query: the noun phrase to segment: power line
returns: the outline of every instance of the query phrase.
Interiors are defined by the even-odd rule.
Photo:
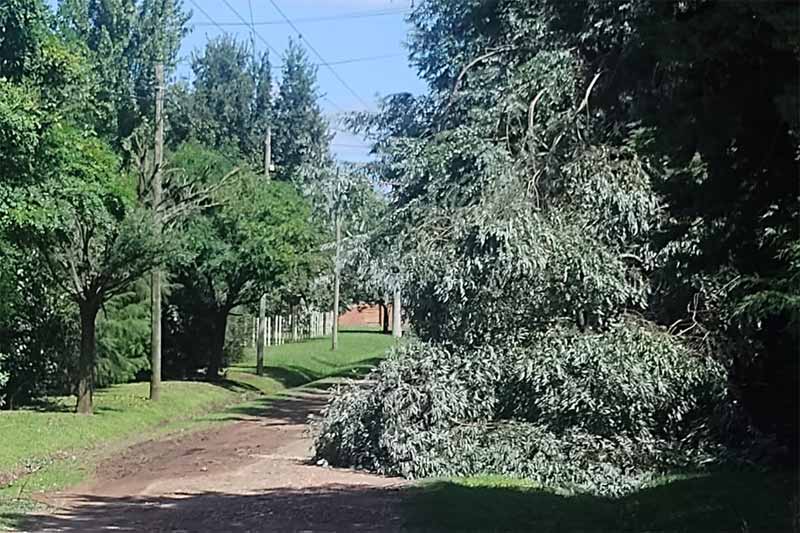
[[[326,65],[342,65],[378,61],[389,59],[393,59],[405,57],[405,54],[401,53],[394,53],[392,54],[384,54],[369,56],[358,57],[329,61]],[[176,64],[186,64],[191,65],[192,61],[188,58],[182,58],[175,61]],[[271,65],[272,70],[281,70],[283,66],[276,64]],[[325,66],[326,64],[314,62],[312,66]]]
[[[221,30],[221,31],[226,32],[226,30],[218,23],[194,0],[189,0],[193,6],[205,16],[210,21],[209,23],[215,26]]]
[[[272,51],[280,58],[282,54],[267,41],[259,32],[255,31],[255,28],[251,26],[253,33]],[[241,21],[247,25],[248,23],[230,3],[228,0],[222,0],[225,4]],[[194,3],[194,0],[191,1]]]
[[[198,9],[210,22],[224,33],[228,32],[194,0],[189,0],[194,7]],[[272,51],[280,58],[281,53],[275,48],[258,32],[254,32],[257,37]],[[236,14],[238,18],[243,21],[245,25],[249,25],[245,19],[233,8],[227,0],[223,0],[226,5]]]
[[[195,0],[189,0],[210,22],[223,32],[227,32],[222,26],[201,7],[198,4]],[[283,55],[275,48],[257,31],[251,26],[252,33],[257,37],[272,51],[279,57]],[[244,24],[248,24],[247,22],[230,3],[228,0],[222,0],[227,6]],[[322,97],[334,106],[338,110],[343,113],[347,112],[344,108],[326,96]],[[324,59],[315,51],[315,52],[324,64]],[[359,98],[360,101],[367,107],[368,107],[364,101]],[[327,67],[333,71],[332,67]],[[308,43],[310,48],[312,46]]]
[[[334,76],[367,110],[370,106],[358,94],[338,73],[329,62],[327,62],[311,43],[306,39],[294,23],[286,15],[274,0],[269,0],[272,5],[281,16],[290,26],[293,30],[297,32],[298,36],[303,39],[311,51],[317,56],[320,61]],[[228,0],[224,0],[227,5]]]
[[[260,33],[251,26],[251,29],[254,34],[272,50],[279,56],[283,55],[270,45],[268,41],[262,37]],[[223,0],[226,6],[241,20],[246,23],[247,22],[236,9],[232,6],[228,0]],[[325,99],[341,112],[346,112],[343,108],[327,97],[322,97]],[[321,58],[322,62],[325,60]],[[194,0],[191,1],[194,3]]]
[[[411,12],[406,9],[388,9],[384,10],[357,12],[335,15],[299,18],[295,19],[295,23],[306,23],[368,18],[401,15]],[[264,21],[254,22],[253,25],[258,26],[281,25],[288,23],[284,20],[268,20]],[[223,26],[250,26],[250,23],[234,22],[220,22],[219,24]],[[201,23],[194,23],[198,26],[205,26],[214,25],[211,23]]]
[[[382,55],[351,58],[331,61],[325,63],[316,62],[311,64],[318,67],[332,65],[330,66],[353,64],[365,62],[369,62],[395,58],[405,57],[405,54],[386,54]],[[270,67],[274,70],[282,70],[282,65],[273,65]]]
[[[330,61],[326,63],[316,63],[317,66],[340,65],[381,60],[386,59],[394,58],[405,57],[405,54],[399,53],[393,54],[385,54],[379,55],[345,59],[342,60]]]
[[[327,101],[340,112],[343,113],[347,113],[347,112],[344,108],[328,97],[324,95],[323,94],[322,98]]]

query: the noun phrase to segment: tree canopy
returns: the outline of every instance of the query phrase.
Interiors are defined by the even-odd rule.
[[[665,468],[725,459],[716,450],[767,437],[796,450],[797,412],[797,287],[792,258],[798,239],[798,87],[797,6],[777,2],[649,1],[611,2],[433,0],[421,3],[411,12],[410,57],[429,89],[424,95],[396,94],[383,99],[381,113],[353,115],[349,125],[372,138],[376,159],[371,168],[390,189],[389,215],[382,233],[398,237],[408,316],[422,342],[398,351],[370,377],[370,389],[354,387],[337,396],[319,430],[318,455],[332,463],[412,476],[502,472],[597,492],[624,493]],[[602,398],[603,390],[629,390],[617,380],[638,375],[640,400],[657,390],[669,403],[634,413],[636,400]],[[646,430],[618,426],[623,418],[647,425],[653,412],[660,421]],[[616,401],[627,406],[625,415],[603,418]],[[683,420],[674,433],[663,433],[671,416]],[[647,369],[648,361],[659,361],[659,374]],[[773,457],[789,458],[776,445]]]
[[[194,81],[191,85],[167,83],[167,153],[163,165],[154,160],[155,64],[164,63],[168,74],[176,68],[178,47],[187,30],[188,15],[179,0],[61,0],[54,13],[39,0],[0,5],[0,140],[0,231],[2,312],[0,318],[2,364],[0,396],[12,407],[52,393],[77,393],[79,412],[91,413],[93,388],[145,376],[150,366],[142,357],[150,328],[144,277],[152,269],[167,268],[166,306],[169,348],[165,369],[179,375],[202,368],[211,379],[221,371],[228,316],[236,310],[247,310],[262,292],[269,292],[278,308],[316,274],[318,245],[308,202],[296,185],[265,180],[264,145],[274,112],[290,116],[295,100],[273,104],[270,61],[227,35],[212,41],[193,60]],[[294,123],[296,139],[312,139],[327,154],[327,130],[318,107],[315,74],[298,45],[292,46],[283,87],[314,112],[298,114],[307,120]],[[209,344],[184,345],[187,333],[212,335]],[[163,199],[155,203],[153,179],[162,174]],[[297,166],[309,162],[298,150],[292,149]]]

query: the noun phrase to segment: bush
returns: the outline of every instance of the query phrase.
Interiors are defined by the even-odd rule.
[[[136,284],[135,289],[110,300],[98,318],[97,355],[97,362],[95,370],[95,378],[97,387],[105,387],[113,384],[131,382],[141,373],[150,369],[150,339],[151,329],[149,295],[149,288],[145,282],[141,281]]]
[[[453,475],[500,474],[529,478],[550,485],[602,494],[619,494],[632,490],[663,470],[702,464],[713,459],[716,449],[709,437],[709,417],[725,400],[725,373],[717,363],[697,355],[670,336],[638,322],[625,322],[602,334],[589,334],[559,329],[538,336],[530,346],[519,348],[455,348],[440,344],[410,344],[396,349],[367,379],[368,387],[355,383],[337,391],[317,427],[316,454],[336,466],[348,466],[412,478]]]

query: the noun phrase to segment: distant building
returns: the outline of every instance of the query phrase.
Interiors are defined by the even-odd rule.
[[[339,328],[356,327],[364,327],[383,328],[383,324],[384,316],[388,318],[389,324],[387,330],[391,330],[392,305],[389,305],[385,313],[383,305],[362,304],[351,305],[347,310],[339,316]]]

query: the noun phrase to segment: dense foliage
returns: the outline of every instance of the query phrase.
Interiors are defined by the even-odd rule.
[[[398,349],[372,376],[374,387],[355,384],[340,392],[328,409],[317,444],[317,453],[335,465],[350,465],[407,477],[498,473],[530,478],[549,485],[608,494],[625,493],[664,470],[711,462],[716,456],[720,428],[709,426],[709,416],[726,397],[724,369],[661,332],[627,322],[594,336],[557,328],[541,335],[529,347],[489,346],[468,349],[451,345],[415,343]]]
[[[391,187],[391,216],[380,235],[394,234],[400,244],[408,317],[423,342],[390,358],[371,378],[372,389],[349,388],[333,401],[320,428],[317,454],[331,462],[414,476],[460,473],[509,473],[598,492],[617,493],[645,480],[648,474],[676,464],[699,467],[743,434],[765,432],[794,447],[797,433],[797,286],[792,253],[797,243],[798,187],[797,73],[799,66],[796,5],[754,2],[648,2],[474,1],[430,0],[412,12],[411,57],[431,90],[420,98],[402,93],[385,99],[381,114],[354,116],[352,126],[375,139],[376,171]],[[758,79],[752,86],[735,80]]]
[[[42,357],[44,353],[70,347],[63,335],[70,332],[69,321],[80,320],[80,356],[57,369],[71,377],[61,382],[76,385],[80,410],[90,412],[96,360],[96,317],[102,306],[160,261],[164,244],[155,237],[149,215],[136,203],[135,187],[116,152],[93,128],[80,121],[101,108],[101,102],[83,97],[96,87],[94,77],[78,47],[58,37],[48,24],[52,21],[43,5],[35,2],[5,10],[6,35],[26,35],[25,44],[13,52],[26,55],[18,64],[11,61],[4,64],[3,97],[3,135],[9,142],[3,153],[0,225],[10,258],[20,260],[32,271],[4,271],[11,279],[7,286],[22,287],[26,277],[44,285],[44,289],[33,288],[33,300],[59,310],[42,314],[60,321],[51,332],[41,328],[42,321],[32,314],[11,315],[8,328],[12,329],[9,368],[25,369],[12,377],[5,387],[14,386],[13,395],[21,401],[45,389],[54,365]],[[65,300],[73,302],[72,313],[61,311]],[[30,309],[23,298],[18,298],[21,309]],[[20,46],[6,38],[2,46]]]
[[[276,102],[273,98],[270,60],[227,36],[212,40],[192,59],[193,83],[169,83],[189,18],[180,0],[60,0],[52,11],[44,1],[9,1],[0,3],[0,283],[0,395],[6,408],[15,408],[51,394],[77,394],[79,412],[91,413],[94,388],[148,377],[151,336],[149,271],[164,268],[165,371],[173,376],[186,376],[201,370],[215,378],[223,365],[228,315],[248,310],[261,293],[269,292],[271,311],[279,312],[299,301],[315,274],[317,246],[310,207],[298,187],[297,166],[327,162],[328,137],[317,101],[315,73],[299,45],[290,45]],[[163,62],[167,75],[166,157],[161,169],[154,158],[155,63]],[[278,135],[273,144],[282,183],[268,183],[264,175],[265,142],[274,114],[288,120],[292,141]],[[163,198],[154,203],[154,179],[161,174]]]
[[[213,198],[214,205],[195,216],[185,226],[183,236],[185,240],[184,255],[173,267],[176,288],[171,301],[174,305],[174,318],[170,320],[170,331],[183,352],[191,355],[199,368],[208,368],[208,373],[215,376],[222,367],[228,318],[235,307],[255,304],[262,294],[277,290],[311,267],[314,242],[308,206],[290,184],[276,181],[264,183],[259,175],[244,171],[218,189]],[[206,173],[211,180],[220,179],[230,171],[228,159],[217,153],[187,144],[172,159],[185,173]]]

